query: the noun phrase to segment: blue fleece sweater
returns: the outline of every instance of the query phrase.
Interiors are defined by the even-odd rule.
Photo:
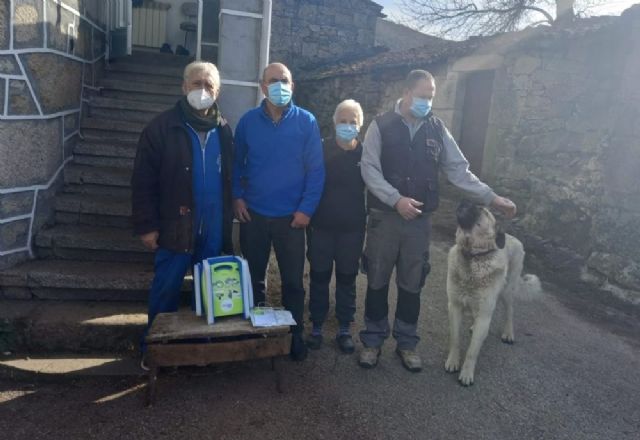
[[[277,124],[267,115],[264,101],[260,106],[249,111],[240,119],[235,132],[235,150],[232,189],[234,199],[242,198],[251,210],[268,217],[278,217],[287,216],[299,211],[312,216],[321,198],[325,176],[321,138],[315,117],[310,112],[291,104]]]

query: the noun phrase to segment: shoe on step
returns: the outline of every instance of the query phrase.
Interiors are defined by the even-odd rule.
[[[409,371],[414,372],[420,372],[422,369],[422,362],[420,356],[413,350],[405,350],[397,349],[396,352],[401,359],[403,366]]]
[[[366,347],[360,352],[358,363],[362,368],[369,369],[373,368],[377,365],[379,356],[381,352],[380,348]]]

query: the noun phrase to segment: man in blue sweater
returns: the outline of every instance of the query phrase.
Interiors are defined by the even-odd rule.
[[[303,319],[304,297],[303,276],[305,253],[305,230],[320,200],[324,183],[324,169],[321,137],[315,117],[307,111],[293,104],[291,100],[294,85],[289,69],[283,64],[275,63],[265,67],[261,84],[262,90],[266,97],[260,106],[249,111],[239,120],[235,135],[235,151],[232,186],[234,214],[241,223],[240,236],[242,251],[248,262],[252,278],[255,304],[265,303],[265,277],[272,243],[275,251],[281,275],[282,303],[292,314],[297,323],[292,329],[293,336],[291,350],[292,359],[300,361],[306,359],[307,351],[303,338]]]

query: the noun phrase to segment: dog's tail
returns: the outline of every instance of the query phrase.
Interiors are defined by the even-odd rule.
[[[524,274],[521,279],[518,287],[514,293],[516,298],[521,300],[530,301],[540,299],[542,295],[542,290],[541,283],[539,279],[536,275],[528,274]]]

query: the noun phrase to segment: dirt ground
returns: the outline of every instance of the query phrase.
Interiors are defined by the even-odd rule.
[[[81,376],[19,375],[7,370],[0,377],[0,438],[5,439],[317,439],[616,439],[640,439],[640,329],[636,310],[616,303],[601,308],[587,307],[579,294],[547,285],[541,301],[515,304],[516,345],[501,344],[499,330],[503,312],[499,309],[478,361],[475,386],[464,388],[443,368],[447,347],[447,322],[445,284],[447,237],[439,237],[432,247],[433,271],[425,288],[421,313],[419,351],[425,362],[425,371],[414,375],[401,367],[392,339],[385,345],[378,368],[363,371],[356,363],[356,356],[339,354],[332,339],[337,324],[332,319],[325,335],[326,345],[302,363],[281,361],[286,391],[278,395],[268,361],[164,372],[160,378],[157,405],[146,409],[143,404],[146,388],[144,376]],[[360,329],[366,281],[362,276],[358,281],[358,309],[355,330]],[[396,293],[391,291],[392,313]]]

